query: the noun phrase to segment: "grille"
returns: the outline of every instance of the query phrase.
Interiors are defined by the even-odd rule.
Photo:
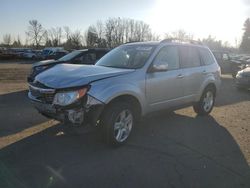
[[[55,91],[52,89],[46,89],[35,87],[30,85],[29,89],[32,96],[36,98],[36,99],[45,103],[47,103],[51,104],[53,101],[55,95]]]

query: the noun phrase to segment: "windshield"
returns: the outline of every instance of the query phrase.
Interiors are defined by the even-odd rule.
[[[81,51],[76,51],[78,50],[74,51],[64,56],[57,60],[62,61],[69,61],[76,57],[77,56],[83,52]]]
[[[128,45],[124,46],[121,46],[116,48],[107,54],[102,58],[98,61],[96,65],[101,66],[119,68],[135,69],[143,67],[149,57],[153,51],[153,50],[155,46],[151,45]]]

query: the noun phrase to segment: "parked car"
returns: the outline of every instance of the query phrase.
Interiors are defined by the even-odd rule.
[[[11,55],[12,53],[12,57],[15,58],[22,58],[22,54],[31,50],[30,48],[10,48],[9,51]]]
[[[235,77],[237,73],[241,68],[241,63],[242,62],[231,59],[231,58],[228,52],[220,51],[213,51],[213,53],[221,69],[221,73],[224,74],[231,74],[235,79]]]
[[[35,76],[44,71],[58,64],[64,63],[75,64],[93,64],[103,56],[110,50],[108,49],[102,49],[97,48],[93,49],[90,49],[76,50],[64,56],[57,60],[47,60],[38,62],[33,64],[31,72],[27,79],[29,81],[27,82],[32,82],[34,80]]]
[[[4,53],[5,53],[7,49],[4,47],[0,47],[0,58],[2,58]]]
[[[59,59],[64,56],[68,54],[68,51],[64,50],[60,50],[62,51],[56,51],[49,54],[48,55],[46,58],[47,59],[52,59],[56,60]]]
[[[250,66],[247,66],[246,68],[242,70],[237,73],[235,81],[236,81],[236,87],[239,89],[250,89]]]
[[[29,59],[34,59],[32,60],[39,59],[41,55],[41,51],[39,50],[29,50],[27,51],[22,54],[22,58]]]
[[[47,47],[49,48],[44,48],[42,51],[41,55],[41,59],[42,59],[46,60],[50,58],[51,59],[50,55],[51,55],[56,52],[60,52],[64,51],[64,48],[62,47]]]
[[[200,44],[191,44],[175,41],[165,40],[161,42],[153,42],[131,43],[120,46],[111,51],[103,57],[94,65],[84,65],[62,64],[56,66],[36,76],[35,81],[29,84],[29,97],[38,111],[45,116],[56,119],[63,122],[70,127],[87,125],[98,126],[102,129],[105,136],[108,142],[114,145],[121,145],[127,141],[136,122],[141,117],[150,113],[165,109],[178,109],[182,107],[192,105],[195,112],[199,115],[207,115],[212,111],[217,91],[220,84],[220,68],[209,48]]]
[[[14,54],[13,53],[10,49],[2,47],[0,49],[0,59],[10,59],[14,57]]]

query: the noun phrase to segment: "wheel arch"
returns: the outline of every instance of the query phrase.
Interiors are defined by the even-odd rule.
[[[132,110],[134,111],[136,119],[140,119],[140,118],[142,115],[142,107],[140,102],[138,98],[133,95],[129,94],[121,94],[123,95],[119,95],[113,98],[106,104],[104,109],[103,112],[105,112],[105,109],[109,107],[109,106],[119,102],[123,102],[131,105],[132,106]]]
[[[218,89],[215,82],[211,80],[209,81],[208,81],[202,85],[201,89],[200,90],[198,95],[197,96],[196,101],[199,101],[205,89],[209,88],[209,87],[213,88],[215,96],[216,96]]]
[[[203,91],[208,88],[209,88],[213,89],[215,96],[216,96],[217,89],[215,83],[211,82],[212,83],[208,83],[203,90]]]

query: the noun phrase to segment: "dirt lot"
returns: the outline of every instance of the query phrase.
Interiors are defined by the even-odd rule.
[[[11,187],[27,187],[32,188],[43,187],[172,187],[210,188],[214,187],[223,188],[250,187],[250,93],[237,91],[234,86],[233,79],[229,76],[223,76],[221,89],[216,102],[216,106],[209,117],[197,117],[191,108],[187,108],[170,113],[165,112],[145,119],[137,126],[128,143],[124,147],[113,149],[104,144],[98,132],[91,132],[80,135],[71,135],[63,133],[59,123],[45,118],[38,114],[32,107],[27,98],[27,86],[25,82],[25,78],[30,69],[30,65],[14,64],[0,64],[0,187],[6,188]]]

